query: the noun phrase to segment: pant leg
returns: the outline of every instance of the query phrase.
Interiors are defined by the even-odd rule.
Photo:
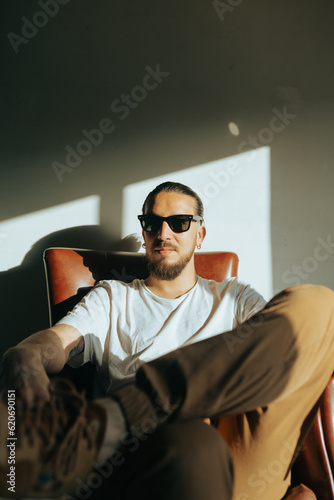
[[[77,491],[77,500],[82,500],[82,492],[89,494],[89,500],[105,500],[109,499],[118,500],[179,500],[228,500],[232,499],[233,479],[233,466],[231,454],[226,444],[213,427],[206,424],[199,420],[183,421],[176,420],[160,427],[137,446],[132,441],[118,451],[123,455],[122,464],[118,467],[105,466],[104,471],[109,473],[102,486],[97,482],[100,486],[96,490],[90,480],[88,489],[86,485]]]
[[[235,429],[235,444],[232,450],[235,460],[236,480],[234,496],[235,500],[264,499],[278,500],[283,495],[288,478],[285,479],[295,447],[305,430],[302,426],[325,387],[333,371],[334,363],[334,292],[324,287],[306,285],[290,288],[276,296],[260,313],[230,332],[179,349],[142,366],[137,373],[136,383],[120,389],[115,395],[122,406],[129,425],[136,432],[146,432],[149,428],[175,417],[183,419],[241,414]]]

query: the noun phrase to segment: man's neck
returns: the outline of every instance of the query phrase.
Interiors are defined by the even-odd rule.
[[[190,290],[196,285],[198,277],[194,269],[192,273],[181,273],[178,277],[173,280],[164,280],[158,279],[151,275],[145,280],[145,285],[149,288],[151,292],[160,297],[170,299],[176,298],[186,293]]]

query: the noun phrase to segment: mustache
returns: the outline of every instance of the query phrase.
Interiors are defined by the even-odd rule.
[[[160,243],[155,244],[154,249],[155,250],[163,248],[168,248],[176,250],[178,248],[174,245],[169,243],[164,242],[160,242]]]

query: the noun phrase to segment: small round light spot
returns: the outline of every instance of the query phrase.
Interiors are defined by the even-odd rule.
[[[232,122],[231,121],[228,125],[229,130],[232,135],[235,136],[239,136],[240,133],[239,128],[236,123]]]

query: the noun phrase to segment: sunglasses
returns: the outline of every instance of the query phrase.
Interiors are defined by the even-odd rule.
[[[162,217],[155,215],[138,215],[142,228],[145,232],[154,233],[159,231],[162,225],[163,221],[166,221],[173,232],[180,233],[188,231],[192,220],[202,222],[203,218],[197,215],[185,215],[174,215],[167,217]]]

